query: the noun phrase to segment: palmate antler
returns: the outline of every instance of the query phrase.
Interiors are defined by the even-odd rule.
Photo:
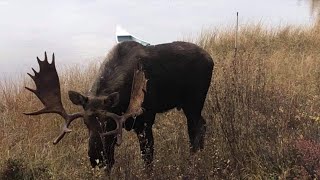
[[[101,132],[101,136],[105,136],[115,134],[117,135],[117,145],[120,145],[122,141],[122,129],[124,124],[128,118],[132,117],[134,118],[142,114],[143,112],[142,104],[144,100],[144,97],[146,92],[146,88],[147,80],[145,76],[145,73],[143,72],[141,67],[139,67],[136,71],[135,69],[132,87],[130,100],[128,108],[126,112],[126,113],[121,116],[118,115],[113,113],[107,112],[105,115],[110,117],[115,120],[116,124],[116,129],[108,132],[102,133]]]
[[[65,123],[63,124],[62,131],[58,137],[53,141],[53,144],[57,144],[64,136],[67,132],[68,133],[72,131],[68,128],[72,121],[78,118],[83,117],[83,114],[81,113],[68,114],[64,108],[61,100],[61,96],[59,78],[55,66],[55,57],[53,53],[52,57],[52,61],[51,65],[48,61],[46,51],[45,54],[45,58],[42,62],[37,56],[38,63],[40,67],[39,73],[32,68],[35,75],[28,74],[34,81],[36,86],[36,90],[25,87],[25,88],[32,92],[38,97],[45,107],[37,112],[27,113],[23,113],[26,115],[38,115],[48,113],[55,113],[61,115],[65,119]]]

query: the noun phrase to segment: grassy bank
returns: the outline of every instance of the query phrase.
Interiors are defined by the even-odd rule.
[[[161,179],[204,178],[213,179],[245,179],[312,178],[320,176],[320,27],[316,26],[308,28],[287,27],[275,30],[266,30],[258,25],[243,26],[239,32],[238,56],[234,59],[234,33],[225,29],[204,32],[195,41],[212,55],[215,61],[214,77],[207,98],[203,114],[207,121],[208,127],[205,150],[189,158],[186,120],[182,113],[174,110],[157,116],[157,120],[154,126],[155,150],[154,171],[150,178]],[[21,179],[81,179],[104,178],[103,172],[91,169],[87,156],[88,133],[81,121],[72,124],[73,132],[69,134],[56,146],[52,145],[52,141],[58,133],[62,119],[54,115],[44,115],[37,117],[22,116],[22,112],[38,109],[41,105],[35,96],[23,89],[25,85],[33,86],[29,80],[24,80],[20,83],[2,81],[0,85],[1,98],[0,113],[0,179],[5,177]],[[116,151],[116,163],[111,176],[115,179],[124,178],[131,179],[146,178],[140,156],[137,138],[133,132],[125,132],[124,142]],[[77,110],[67,99],[66,93],[69,89],[85,92],[90,86],[90,82],[94,79],[99,63],[98,63],[81,72],[76,66],[60,73],[63,95],[63,100],[68,110],[73,112]]]

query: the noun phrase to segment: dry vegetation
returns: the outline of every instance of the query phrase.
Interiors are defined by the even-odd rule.
[[[239,47],[237,59],[233,58],[233,50],[234,38],[233,32],[224,30],[209,31],[202,33],[196,42],[207,50],[215,58],[215,73],[203,113],[207,121],[208,127],[205,150],[191,157],[189,156],[186,120],[181,112],[173,111],[158,116],[154,127],[155,143],[154,173],[148,176],[144,173],[143,163],[140,157],[137,138],[133,132],[126,132],[124,142],[116,151],[116,164],[111,175],[111,179],[135,179],[142,178],[165,179],[314,179],[320,176],[320,27],[316,26],[308,28],[286,27],[275,30],[266,30],[258,25],[249,25],[241,28],[239,35]],[[24,80],[20,83],[4,81],[0,85],[1,98],[0,113],[0,139],[1,143],[0,152],[0,178],[11,179],[105,179],[103,171],[91,169],[87,156],[87,146],[88,136],[85,126],[79,121],[72,125],[74,131],[68,135],[56,146],[52,145],[52,141],[59,131],[60,117],[52,115],[45,115],[38,117],[29,117],[22,115],[22,112],[37,109],[41,106],[35,96],[23,89],[26,84],[31,84],[29,80]],[[78,110],[68,102],[66,95],[67,90],[71,89],[85,92],[89,87],[99,65],[95,64],[84,70],[73,67],[60,73],[63,89],[64,101],[69,112]]]

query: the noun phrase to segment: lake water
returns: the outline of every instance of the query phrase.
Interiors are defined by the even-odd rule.
[[[0,77],[14,77],[29,71],[31,67],[36,67],[36,56],[43,57],[44,50],[50,53],[55,52],[57,64],[83,64],[105,56],[108,51],[115,43],[115,29],[117,24],[121,24],[127,31],[152,44],[168,42],[195,35],[205,28],[233,25],[235,21],[235,15],[238,10],[240,17],[240,24],[252,23],[261,22],[269,27],[289,24],[300,25],[312,25],[318,13],[319,1],[315,0],[207,0],[200,1],[188,0],[163,0],[159,1],[139,0],[135,1],[125,0],[110,1],[96,0],[73,0],[67,1],[59,0],[55,1],[39,0],[28,1],[8,0],[0,0]]]

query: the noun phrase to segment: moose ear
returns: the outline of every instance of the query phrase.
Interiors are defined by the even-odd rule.
[[[119,94],[118,92],[114,92],[114,93],[109,94],[105,100],[104,99],[104,104],[109,107],[114,107],[118,105],[119,101]]]
[[[87,102],[88,101],[88,97],[84,96],[81,94],[77,92],[73,91],[70,91],[68,92],[69,98],[72,102],[72,103],[76,105],[80,105],[84,106]]]

